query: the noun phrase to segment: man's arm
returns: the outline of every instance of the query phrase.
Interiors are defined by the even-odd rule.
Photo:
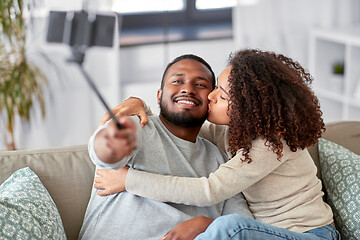
[[[117,129],[116,124],[111,121],[105,126],[97,132],[92,137],[89,142],[89,150],[90,156],[95,164],[103,163],[108,164],[115,164],[122,160],[125,157],[131,154],[137,144],[136,137],[136,132],[137,128],[133,121],[129,118],[120,118],[119,121],[126,127],[123,129]]]

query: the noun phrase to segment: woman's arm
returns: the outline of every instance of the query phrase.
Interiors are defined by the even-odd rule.
[[[259,140],[261,141],[260,147],[253,147],[250,153],[252,159],[252,163],[245,163],[241,161],[241,152],[226,163],[221,165],[215,172],[210,174],[208,178],[204,177],[198,178],[192,178],[167,176],[129,169],[126,180],[126,190],[134,194],[144,197],[164,202],[169,202],[180,203],[188,205],[205,206],[211,206],[234,196],[260,180],[266,176],[280,165],[283,162],[277,161],[277,155],[265,146],[263,140]]]
[[[99,169],[96,171],[97,177],[95,177],[94,182],[94,186],[96,189],[103,190],[96,193],[100,196],[104,196],[113,194],[121,192],[126,190],[125,188],[126,178],[129,167],[125,166],[116,170],[109,170]]]
[[[134,97],[130,97],[124,101],[120,104],[113,108],[112,111],[117,118],[124,116],[131,116],[135,115],[139,117],[140,121],[140,125],[143,126],[147,124],[148,122],[147,115],[151,116],[152,114],[151,108],[147,106],[145,102],[144,102],[139,98]],[[101,121],[101,124],[105,124],[109,119],[110,121],[110,116],[107,112],[103,117]]]

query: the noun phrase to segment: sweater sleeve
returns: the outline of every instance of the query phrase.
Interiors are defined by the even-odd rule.
[[[256,144],[253,144],[250,154],[252,161],[251,163],[246,163],[241,161],[241,152],[236,155],[226,163],[222,164],[215,172],[210,174],[209,177],[194,178],[167,176],[129,169],[126,181],[126,190],[136,195],[164,202],[169,202],[180,203],[188,205],[194,205],[202,207],[207,206],[211,206],[234,196],[260,180],[266,176],[281,164],[277,159],[276,154],[266,147],[263,140],[255,140]]]
[[[144,102],[146,101],[140,100],[142,101],[144,106],[144,110],[147,116],[152,116],[153,114],[151,108]]]

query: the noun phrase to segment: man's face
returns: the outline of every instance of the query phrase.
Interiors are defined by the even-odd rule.
[[[174,124],[185,127],[199,126],[206,120],[208,109],[208,95],[212,89],[212,76],[210,70],[200,62],[190,59],[184,59],[172,65],[167,71],[164,78],[163,89],[158,90],[158,101],[160,105],[160,115],[162,115],[164,119]]]

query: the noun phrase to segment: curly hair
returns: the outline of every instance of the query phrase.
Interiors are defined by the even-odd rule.
[[[282,158],[283,145],[281,140],[282,138],[294,153],[299,148],[303,149],[317,142],[325,128],[318,100],[309,86],[314,78],[297,62],[283,55],[270,52],[261,51],[256,49],[249,49],[236,52],[229,57],[229,66],[232,67],[229,78],[230,96],[228,112],[230,116],[229,133],[229,150],[233,154],[242,149],[243,161],[252,162],[249,153],[252,146],[252,141],[259,137],[265,138],[265,143],[277,156],[278,161]]]

